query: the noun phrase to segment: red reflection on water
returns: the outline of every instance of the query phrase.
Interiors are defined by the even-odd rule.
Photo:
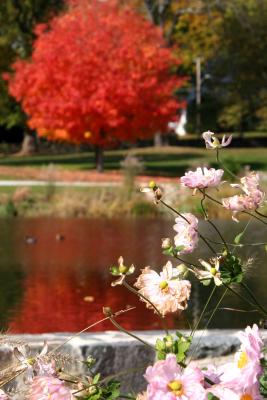
[[[21,267],[25,273],[22,301],[12,313],[9,330],[14,333],[72,332],[76,332],[103,318],[102,306],[110,306],[114,312],[120,310],[130,305],[137,306],[135,310],[130,311],[119,317],[118,321],[127,329],[159,329],[161,325],[156,316],[149,310],[131,293],[122,287],[111,288],[110,283],[112,279],[108,271],[109,267],[117,261],[118,256],[123,255],[126,262],[133,263],[140,268],[150,263],[153,267],[162,265],[167,260],[161,255],[160,246],[160,239],[164,234],[164,230],[169,229],[167,225],[159,226],[159,222],[135,221],[130,222],[101,220],[61,220],[37,219],[36,220],[18,221],[16,231],[17,255],[21,263]],[[92,328],[93,332],[114,329],[113,325],[109,321],[105,321]],[[31,245],[24,243],[24,235],[31,235],[37,238],[36,244]],[[170,328],[174,328],[174,320],[171,318],[166,321]],[[63,241],[57,241],[55,237],[59,233],[65,236]],[[84,299],[89,296],[94,301],[88,302]],[[183,321],[178,321],[178,325],[183,325]],[[155,237],[159,239],[155,244]]]

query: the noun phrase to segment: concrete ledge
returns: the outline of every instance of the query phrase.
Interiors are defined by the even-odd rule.
[[[5,338],[5,336],[0,336],[0,361],[1,367],[8,366],[12,361],[12,343],[23,346],[24,342],[31,348],[31,354],[38,353],[43,346],[44,341],[48,342],[50,351],[59,346],[63,346],[57,351],[66,356],[66,360],[73,359],[77,361],[71,367],[72,372],[80,373],[85,372],[85,368],[82,362],[86,360],[89,355],[93,356],[96,360],[95,370],[100,372],[105,376],[113,375],[119,372],[124,372],[134,370],[130,375],[121,376],[128,391],[133,390],[141,390],[144,386],[144,381],[142,375],[147,365],[154,363],[154,351],[150,348],[122,333],[115,331],[108,331],[103,333],[85,333],[72,338],[69,342],[65,343],[72,335],[67,333],[44,334],[32,335],[27,334],[23,335],[12,335]],[[194,359],[201,359],[201,366],[205,365],[205,360],[209,363],[214,358],[220,361],[224,360],[224,356],[232,355],[238,348],[240,343],[237,337],[237,331],[231,330],[210,330],[206,331],[197,331],[194,337],[190,355]],[[133,333],[140,337],[151,345],[153,345],[158,337],[162,336],[162,331],[138,331]],[[262,337],[267,344],[267,331],[262,331]],[[190,331],[182,331],[187,335]],[[66,362],[66,370],[69,367]],[[140,369],[137,373],[135,369]]]

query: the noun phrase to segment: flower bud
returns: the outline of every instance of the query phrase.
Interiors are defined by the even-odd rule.
[[[166,249],[165,250],[170,248],[172,246],[171,239],[169,238],[163,238],[162,241],[162,249]]]
[[[95,358],[94,358],[90,355],[89,355],[86,360],[86,363],[89,368],[90,368],[95,364],[96,360]]]
[[[156,202],[160,201],[162,197],[163,194],[161,189],[158,187],[155,189],[154,190],[154,194]]]
[[[177,266],[177,270],[180,272],[178,273],[184,277],[186,277],[188,274],[188,269],[186,265],[185,264],[181,264]]]
[[[156,190],[157,188],[157,186],[155,182],[154,181],[150,181],[149,184],[149,188],[153,190]]]

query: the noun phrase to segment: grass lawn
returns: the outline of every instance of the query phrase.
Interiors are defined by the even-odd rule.
[[[148,148],[125,150],[105,151],[104,165],[106,170],[116,170],[120,168],[120,163],[129,152],[140,158],[144,164],[144,174],[158,176],[178,176],[190,167],[196,167],[202,165],[216,165],[216,157],[214,151],[190,147],[167,147],[157,148],[152,147]],[[95,168],[94,161],[94,152],[81,152],[79,153],[53,155],[53,154],[30,156],[32,157],[4,157],[0,158],[0,166],[3,165],[13,167],[35,167],[39,168],[53,164],[63,169],[76,170],[86,170]],[[228,148],[222,151],[221,157],[225,162],[229,168],[238,169],[248,165],[253,169],[258,170],[267,170],[267,150],[264,148]],[[12,174],[10,174],[9,178],[12,178]]]

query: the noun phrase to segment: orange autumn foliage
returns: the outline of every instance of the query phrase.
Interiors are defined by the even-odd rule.
[[[150,137],[160,130],[166,131],[167,122],[177,119],[177,112],[184,104],[177,101],[173,94],[184,82],[184,77],[177,76],[177,68],[180,62],[166,45],[161,31],[129,7],[119,7],[116,1],[101,2],[96,0],[90,2],[74,1],[66,13],[54,18],[48,25],[41,24],[36,27],[37,35],[31,61],[19,60],[13,65],[14,73],[8,77],[9,91],[22,105],[23,109],[28,116],[28,125],[42,136],[52,140],[64,140],[77,143],[89,143],[101,146]]]

